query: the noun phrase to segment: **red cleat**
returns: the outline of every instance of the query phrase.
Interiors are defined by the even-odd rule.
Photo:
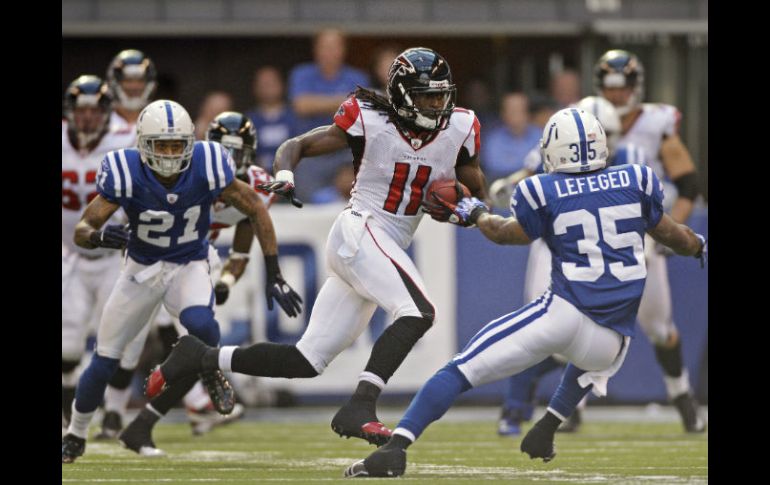
[[[145,385],[145,393],[148,398],[152,399],[157,396],[167,388],[166,381],[161,371],[160,366],[156,366],[150,375],[146,380]]]
[[[377,421],[371,421],[373,422],[368,422],[361,426],[361,433],[365,439],[371,443],[383,443],[388,441],[393,432],[382,423]]]

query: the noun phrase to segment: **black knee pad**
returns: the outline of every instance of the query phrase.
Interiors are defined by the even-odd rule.
[[[131,382],[134,371],[134,369],[127,369],[119,367],[109,382],[109,386],[121,390],[128,388]]]
[[[429,330],[433,322],[433,317],[415,317],[409,316],[398,319],[384,331],[383,335],[387,333],[395,339],[410,348]]]

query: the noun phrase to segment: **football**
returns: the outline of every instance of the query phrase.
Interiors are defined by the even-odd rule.
[[[462,198],[471,196],[469,189],[455,179],[451,179],[449,180],[437,180],[431,183],[427,190],[428,200],[434,202],[433,195],[436,194],[446,201],[452,203],[457,203]]]

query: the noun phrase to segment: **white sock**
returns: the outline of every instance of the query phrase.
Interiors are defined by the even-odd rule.
[[[200,380],[198,380],[187,394],[184,396],[183,401],[187,408],[199,410],[205,408],[210,402],[210,398],[207,392],[204,388]]]
[[[375,385],[380,389],[383,389],[385,386],[385,382],[377,375],[370,372],[364,371],[359,376],[359,381],[365,381]]]
[[[88,428],[95,412],[83,413],[77,411],[75,407],[75,401],[73,401],[72,408],[72,417],[67,432],[85,440],[87,437]]]
[[[218,363],[219,369],[225,372],[232,372],[232,358],[234,351],[239,347],[235,346],[225,346],[220,349],[218,356]]]
[[[399,435],[405,437],[411,441],[412,443],[416,441],[416,438],[412,432],[406,429],[401,427],[397,427],[393,432],[393,435]]]
[[[664,379],[669,399],[673,399],[678,396],[690,392],[690,388],[689,377],[687,369],[683,369],[681,375],[678,377],[672,377],[664,375]]]
[[[104,407],[105,411],[113,411],[118,413],[121,417],[125,416],[126,411],[129,399],[130,399],[132,390],[130,386],[125,389],[118,389],[108,385],[104,398]]]

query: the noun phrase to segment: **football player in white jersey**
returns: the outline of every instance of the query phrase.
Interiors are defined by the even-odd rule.
[[[480,200],[466,197],[457,203],[438,201],[453,209],[455,223],[466,227],[477,226],[484,237],[497,244],[522,245],[543,237],[552,253],[552,284],[538,299],[492,321],[476,333],[461,352],[430,378],[415,396],[387,444],[347,468],[345,477],[398,477],[406,470],[406,449],[416,441],[430,424],[442,417],[462,392],[525,370],[552,354],[563,354],[570,362],[543,418],[534,425],[519,445],[522,452],[547,462],[555,457],[554,435],[558,426],[573,412],[579,400],[589,392],[605,396],[607,382],[622,365],[635,332],[635,319],[646,278],[643,235],[648,233],[680,254],[706,260],[707,240],[663,213],[663,186],[650,168],[634,165],[607,167],[608,153],[604,130],[595,116],[577,108],[566,108],[554,114],[546,125],[541,143],[546,173],[527,178],[518,185],[511,199],[511,218],[492,215]]]
[[[566,365],[566,360],[560,355],[550,357],[542,362],[508,379],[503,406],[498,424],[498,435],[511,436],[520,434],[522,422],[530,420],[534,409],[535,393],[538,381],[545,374]],[[524,287],[524,301],[531,301],[548,289],[551,281],[551,254],[544,240],[540,238],[530,243]],[[540,147],[538,146],[528,153],[524,160],[525,167],[510,175],[494,181],[490,187],[490,195],[496,206],[503,209],[507,208],[514,189],[520,181],[535,174],[544,172]],[[575,106],[592,114],[600,121],[606,133],[608,150],[611,158],[615,156],[615,150],[621,129],[620,118],[612,103],[601,97],[589,96],[580,100]],[[559,430],[566,432],[573,432],[577,430],[582,420],[582,410],[587,402],[584,398],[575,411]],[[617,164],[611,159],[611,165]]]
[[[220,197],[211,205],[211,220],[208,241],[213,245],[221,229],[236,225],[229,257],[223,265],[216,251],[210,249],[208,258],[216,305],[224,304],[228,298],[230,289],[245,271],[254,237],[248,217]],[[257,133],[250,119],[238,112],[224,112],[215,117],[208,129],[206,139],[220,143],[229,151],[235,163],[235,177],[246,183],[255,190],[266,207],[270,207],[275,196],[256,187],[274,180],[265,170],[253,164],[256,158]],[[152,438],[152,431],[160,415],[165,415],[174,402],[170,398],[159,402],[150,402],[126,428],[119,436],[119,440],[128,448],[144,456],[159,456],[165,453],[156,447]],[[215,426],[235,421],[243,415],[244,410],[241,404],[236,403],[231,413],[224,415],[217,413],[199,380],[190,392],[184,395],[184,402],[194,435],[199,435],[209,431]],[[124,355],[138,358],[144,346],[131,344]]]
[[[157,71],[153,61],[142,52],[134,49],[128,49],[122,51],[115,56],[108,67],[106,77],[114,98],[114,104],[113,125],[121,124],[130,129],[134,129],[139,115],[142,110],[152,99],[157,87]]]
[[[646,157],[645,164],[653,169],[665,186],[664,208],[677,223],[685,223],[692,212],[694,201],[698,194],[696,168],[688,151],[677,132],[681,115],[675,106],[659,103],[642,103],[644,92],[644,68],[635,54],[622,50],[610,50],[600,57],[595,67],[594,77],[596,92],[614,104],[621,118],[622,130],[619,147],[633,145],[642,150]],[[654,346],[656,357],[662,369],[668,396],[680,414],[686,432],[703,432],[706,428],[705,421],[698,411],[698,405],[692,394],[687,370],[683,363],[680,338],[672,317],[671,297],[664,251],[647,236],[646,254],[649,277],[639,309],[638,319],[643,330]]]
[[[435,310],[420,274],[406,251],[423,215],[421,208],[427,187],[435,180],[458,178],[474,195],[484,198],[485,181],[479,165],[480,124],[472,111],[455,107],[456,91],[447,61],[429,48],[410,48],[398,55],[390,69],[387,98],[361,87],[339,107],[332,125],[319,127],[282,144],[275,157],[276,181],[265,188],[288,198],[298,207],[302,204],[294,197],[293,168],[303,159],[351,147],[356,178],[349,207],[339,215],[330,232],[326,248],[330,275],[317,296],[307,329],[296,345],[260,343],[247,347],[208,348],[196,339],[184,336],[164,364],[151,377],[147,389],[149,397],[202,368],[219,369],[256,376],[312,378],[322,373],[328,364],[363,332],[378,305],[392,314],[394,321],[377,340],[353,397],[333,416],[332,429],[342,436],[354,436],[382,445],[392,433],[376,417],[376,402],[383,387],[435,319]],[[433,207],[430,216],[446,221],[452,214],[442,206]]]
[[[112,101],[107,84],[95,75],[83,75],[74,80],[68,87],[64,101],[66,119],[62,120],[62,403],[63,421],[68,423],[78,377],[75,371],[85,351],[86,339],[90,328],[95,328],[105,301],[120,271],[120,252],[104,248],[86,249],[75,245],[71,236],[86,206],[97,194],[95,183],[98,169],[105,154],[112,150],[132,145],[134,141],[133,134],[111,132],[109,123]],[[120,223],[120,216],[114,216],[111,222]]]

